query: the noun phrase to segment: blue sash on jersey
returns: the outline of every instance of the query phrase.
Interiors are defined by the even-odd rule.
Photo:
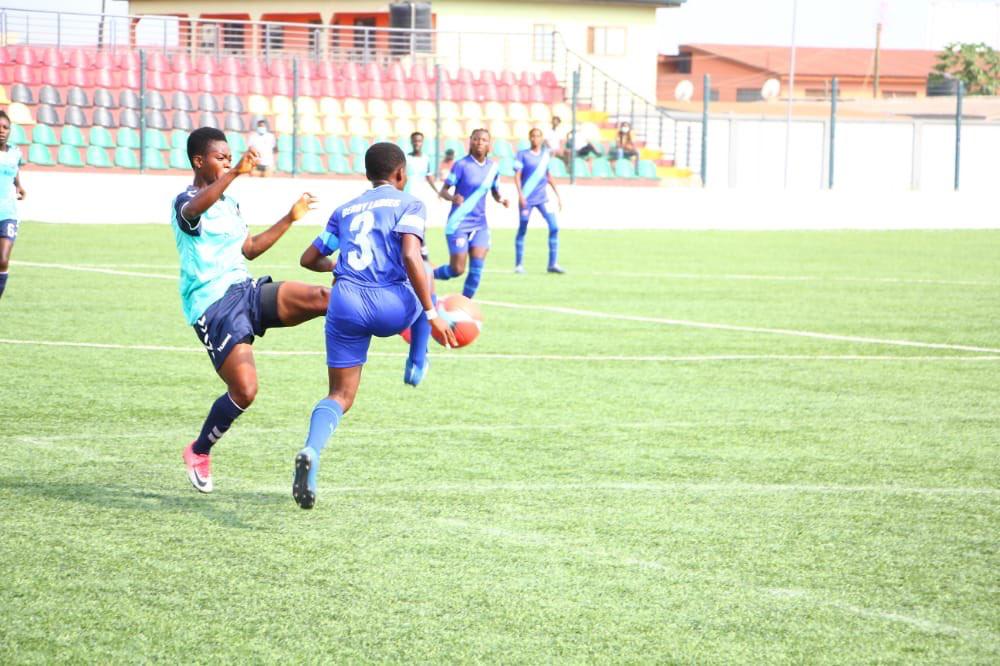
[[[450,214],[447,223],[445,231],[447,235],[453,234],[463,220],[477,205],[491,187],[498,170],[498,163],[494,160],[485,178],[480,185],[474,192],[464,199],[463,203]]]
[[[550,155],[549,151],[544,151],[536,168],[523,186],[525,198],[529,197],[533,194],[540,183],[547,175],[547,170],[550,159]]]

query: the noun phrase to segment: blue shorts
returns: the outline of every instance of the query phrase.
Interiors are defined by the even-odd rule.
[[[489,228],[485,226],[466,229],[460,229],[456,232],[446,236],[449,248],[449,254],[453,255],[465,253],[469,252],[470,248],[481,247],[489,249],[491,244]]]
[[[408,282],[388,285],[362,285],[339,278],[332,287],[325,325],[327,366],[333,368],[349,368],[363,365],[366,361],[372,336],[387,337],[396,335],[412,325],[422,311],[419,301]]]
[[[5,219],[0,221],[0,238],[6,238],[11,240],[12,242],[16,240],[20,223],[15,219]]]
[[[263,336],[268,327],[274,325],[276,316],[276,291],[281,283],[273,283],[271,276],[263,276],[255,280],[250,279],[231,285],[220,299],[211,305],[193,327],[199,339],[205,347],[216,370],[220,369],[229,354],[236,345],[242,343],[252,344],[255,336]],[[273,314],[269,315],[262,301],[262,293],[265,289],[274,294]]]
[[[520,221],[525,223],[529,220],[532,209],[537,209],[550,225],[554,224],[555,216],[555,211],[550,208],[547,201],[534,204],[530,203],[526,208],[519,208]]]

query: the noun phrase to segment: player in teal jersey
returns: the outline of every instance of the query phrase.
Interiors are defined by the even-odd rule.
[[[252,172],[260,156],[253,149],[247,151],[234,169],[226,135],[214,128],[199,128],[189,136],[187,149],[194,175],[193,184],[175,198],[172,207],[172,226],[180,259],[180,291],[185,317],[205,346],[218,374],[227,385],[227,392],[215,399],[198,437],[182,452],[189,479],[197,490],[211,493],[210,449],[255,399],[258,383],[251,343],[269,328],[293,326],[325,314],[329,300],[329,288],[297,282],[273,282],[269,275],[253,280],[244,264],[269,250],[293,224],[315,206],[316,198],[304,193],[278,222],[260,234],[251,235],[236,200],[225,192],[237,177]]]
[[[8,144],[12,124],[7,114],[0,110],[0,296],[2,296],[7,282],[10,257],[19,228],[16,201],[24,198],[25,192],[19,181],[19,168],[22,161],[20,149]]]

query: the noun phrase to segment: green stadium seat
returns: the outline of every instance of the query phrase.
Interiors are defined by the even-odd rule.
[[[277,148],[280,153],[291,153],[293,149],[292,135],[280,135],[277,139]]]
[[[331,154],[328,158],[329,171],[339,175],[348,175],[352,173],[352,167],[346,156],[342,154]]]
[[[356,135],[350,136],[349,145],[350,153],[357,155],[363,155],[368,149],[369,145],[364,138]]]
[[[186,170],[190,168],[190,163],[187,155],[186,148],[176,148],[170,149],[168,162],[171,169],[181,169]]]
[[[55,165],[48,146],[36,143],[32,143],[29,147],[28,154],[28,161],[31,163],[43,166],[51,166]]]
[[[501,157],[499,160],[499,174],[504,177],[511,178],[514,176],[514,161],[512,157]]]
[[[114,162],[115,166],[128,169],[139,169],[139,162],[135,151],[125,146],[121,146],[115,149],[115,157]]]
[[[366,175],[366,172],[364,155],[356,155],[354,159],[354,166],[353,173],[362,175]]]
[[[42,124],[36,124],[32,131],[32,143],[48,146],[54,146],[59,145],[59,142],[54,131],[50,126]]]
[[[290,152],[279,152],[277,159],[276,166],[278,171],[286,173],[292,173],[293,167],[292,157]]]
[[[568,173],[565,162],[561,158],[552,157],[549,163],[549,173],[555,178],[564,178],[568,177]]]
[[[623,158],[617,160],[615,164],[614,175],[618,178],[628,179],[636,177],[636,172],[631,159]]]
[[[614,176],[609,162],[606,158],[600,157],[602,158],[595,158],[592,163],[591,168],[591,173],[594,178],[610,178]]]
[[[29,143],[24,127],[20,125],[12,125],[11,132],[9,139],[9,143],[12,145],[25,145]]]
[[[517,151],[526,150],[530,149],[530,140],[526,139],[520,139],[517,144],[516,149]]]
[[[87,150],[87,165],[100,168],[110,168],[112,164],[105,149],[101,147],[92,145]]]
[[[467,152],[467,145],[458,139],[452,138],[450,139],[446,139],[442,153],[450,149],[455,151],[455,159],[457,160],[464,156]]]
[[[324,146],[325,152],[329,155],[346,155],[348,152],[347,145],[341,136],[329,136],[325,139]]]
[[[78,149],[70,145],[61,145],[58,150],[58,163],[63,166],[76,167],[83,167],[84,163],[82,160]]]
[[[327,168],[323,165],[321,157],[314,153],[304,153],[302,156],[301,165],[302,169],[305,173],[317,175],[327,175]]]
[[[122,127],[117,132],[117,146],[119,147],[133,149],[138,149],[140,145],[140,140],[138,132],[132,128]]]
[[[169,147],[166,138],[163,133],[158,130],[147,128],[144,133],[145,143],[145,149],[165,150]]]
[[[503,139],[496,139],[493,144],[492,150],[494,155],[500,158],[514,158],[514,153],[513,148],[509,142]]]
[[[229,144],[232,151],[237,151],[241,153],[245,153],[248,147],[247,142],[243,135],[237,132],[226,132],[227,141]]]
[[[658,179],[658,176],[655,163],[650,160],[640,160],[638,166],[638,177],[646,179]]]
[[[111,148],[115,147],[115,143],[110,131],[106,128],[102,127],[92,127],[89,131],[89,144],[92,146],[96,146],[102,148]]]
[[[68,125],[63,127],[60,138],[62,145],[76,147],[85,147],[86,143],[79,127]]]
[[[189,133],[188,131],[176,129],[171,131],[170,140],[170,147],[173,149],[181,148],[186,150],[187,140]]]
[[[577,157],[574,160],[574,174],[576,178],[591,178],[592,176],[590,168],[587,163],[583,158]]]
[[[323,153],[324,151],[322,143],[319,138],[313,135],[304,135],[299,138],[299,147],[302,153],[305,154],[317,155]]]
[[[147,147],[144,152],[145,160],[144,168],[155,170],[164,170],[168,168],[167,163],[164,158],[162,151],[156,148]]]

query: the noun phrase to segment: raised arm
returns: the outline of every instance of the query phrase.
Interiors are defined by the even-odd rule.
[[[328,257],[323,255],[321,251],[311,244],[303,253],[300,259],[300,265],[309,270],[316,272],[327,273],[332,272],[334,265],[334,261]]]
[[[251,172],[259,159],[259,153],[254,149],[249,149],[242,157],[235,167],[229,170],[209,186],[202,189],[181,208],[180,213],[185,220],[196,220],[222,197],[225,191],[237,177]]]
[[[444,336],[448,347],[457,347],[457,340],[453,331],[437,313],[433,303],[421,252],[421,242],[417,235],[404,232],[401,236],[401,242],[404,265],[412,287],[426,314],[431,328]]]
[[[276,223],[262,233],[253,236],[248,235],[243,244],[242,253],[247,259],[252,260],[269,250],[291,226],[294,222],[300,219],[313,209],[318,200],[315,196],[309,193],[304,193],[293,205],[287,214]]]

